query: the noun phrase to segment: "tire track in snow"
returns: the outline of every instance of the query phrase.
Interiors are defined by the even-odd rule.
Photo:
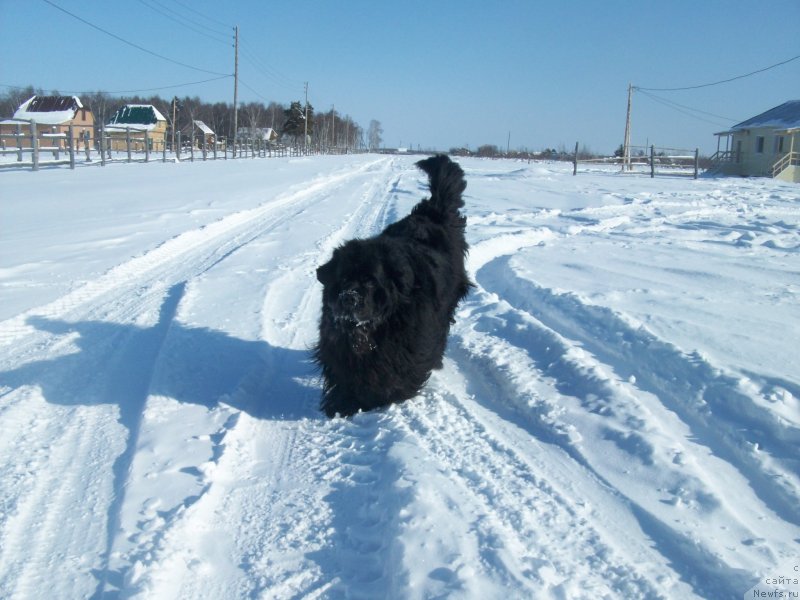
[[[349,167],[340,172],[324,175],[297,190],[287,192],[255,208],[234,213],[206,226],[180,234],[157,247],[114,268],[104,275],[49,304],[26,312],[0,323],[0,348],[14,343],[19,353],[21,341],[24,348],[32,345],[28,338],[34,337],[41,344],[35,329],[27,322],[33,317],[49,319],[102,320],[110,317],[103,306],[110,304],[116,313],[131,305],[134,312],[141,310],[142,298],[152,286],[162,290],[189,279],[211,268],[244,245],[286,221],[301,214],[341,185],[385,163],[386,158],[355,168]]]
[[[20,438],[45,429],[51,442],[32,451],[21,443],[18,447],[16,469],[11,464],[2,468],[3,493],[1,526],[3,543],[0,547],[0,589],[4,597],[25,598],[35,596],[39,591],[46,575],[49,582],[57,582],[66,590],[73,589],[76,572],[87,575],[93,559],[102,552],[103,527],[92,518],[95,510],[102,512],[108,493],[99,477],[91,477],[71,467],[78,461],[88,465],[107,457],[96,455],[95,440],[99,438],[111,441],[106,432],[97,430],[98,421],[94,411],[78,408],[65,408],[53,419],[34,411],[29,428],[20,431],[6,430],[4,436],[14,438],[13,445],[21,442]],[[69,501],[76,493],[83,498],[83,508],[80,519],[63,520],[63,509],[73,511]],[[74,591],[81,595],[89,595],[93,590],[90,583]],[[85,542],[88,535],[99,541],[87,548]],[[94,430],[94,436],[81,435],[87,429]],[[28,406],[36,401],[29,397]]]
[[[158,356],[180,302],[186,281],[201,275],[255,239],[329,197],[338,188],[386,163],[385,158],[362,167],[323,176],[298,191],[290,191],[255,209],[235,213],[205,227],[179,235],[143,255],[110,270],[106,275],[43,307],[0,323],[0,352],[6,407],[14,407],[14,396],[29,394],[27,382],[43,382],[44,402],[93,406],[70,407],[70,411],[92,414],[92,419],[63,419],[73,426],[65,437],[43,432],[42,444],[59,448],[70,461],[97,465],[98,480],[81,486],[60,485],[61,474],[47,467],[37,470],[32,490],[20,484],[3,492],[3,547],[43,518],[57,524],[63,511],[75,512],[74,504],[97,498],[93,514],[109,513],[102,532],[88,539],[64,535],[41,538],[40,557],[79,556],[98,572],[97,590],[83,589],[76,595],[103,594],[111,577],[110,594],[133,573],[107,567],[114,547],[111,541],[118,535],[119,513],[125,502],[126,478],[139,449],[139,426]],[[189,509],[190,501],[172,512],[146,506],[143,513],[151,515],[147,527],[157,527]],[[19,579],[19,571],[4,575],[8,587],[29,585]],[[92,581],[90,576],[76,579],[73,573],[65,591]],[[212,441],[212,453],[223,445],[224,427]],[[105,417],[98,413],[99,404],[112,408]],[[47,566],[32,561],[29,568],[47,571]],[[58,497],[61,504],[41,503],[47,497]],[[35,454],[34,445],[27,439],[24,449]],[[98,430],[108,432],[109,440],[97,435]],[[115,447],[118,439],[126,440],[123,448]],[[114,414],[113,404],[119,404],[120,414]],[[63,547],[74,543],[78,547],[73,550]],[[107,544],[96,544],[107,536]]]
[[[208,465],[196,468],[199,493],[192,503],[161,526],[157,539],[127,552],[132,587],[138,592],[179,597],[213,596],[213,589],[236,588],[244,595],[266,594],[270,597],[313,594],[340,588],[347,574],[329,575],[331,559],[322,549],[330,534],[329,519],[343,507],[333,500],[345,491],[336,482],[353,449],[347,448],[347,434],[329,432],[328,422],[321,420],[316,409],[319,391],[315,385],[288,390],[287,378],[303,377],[287,350],[306,349],[310,332],[315,335],[319,288],[313,272],[339,241],[359,235],[368,235],[383,228],[392,211],[391,191],[396,186],[395,165],[389,161],[367,175],[362,200],[341,226],[317,243],[317,250],[284,258],[276,271],[280,274],[266,286],[261,314],[263,340],[259,360],[230,397],[223,399],[225,407],[241,407],[234,424],[217,433],[214,456]],[[228,565],[225,577],[205,572],[208,557],[203,550],[212,543],[191,532],[207,530],[237,532],[218,543],[234,556],[242,556],[240,565],[229,564],[232,558],[209,561]],[[276,397],[282,418],[273,409],[271,415],[259,415],[258,402]],[[361,473],[365,467],[356,456],[349,475],[357,479],[371,476]],[[337,488],[333,493],[310,477],[320,478]],[[300,406],[282,405],[277,396],[289,397]],[[315,547],[323,554],[314,558]],[[275,561],[276,554],[285,558]]]
[[[788,522],[800,524],[800,498],[796,497],[797,482],[790,483],[794,469],[776,469],[764,464],[754,447],[796,466],[795,448],[800,441],[800,431],[788,424],[778,422],[773,414],[760,408],[743,393],[740,380],[722,373],[696,353],[689,355],[662,341],[642,327],[637,328],[609,309],[585,304],[573,294],[557,294],[520,277],[513,271],[508,259],[503,259],[481,278],[485,286],[561,335],[576,342],[624,380],[632,379],[638,389],[654,395],[668,409],[675,412],[689,427],[696,442],[708,447],[713,454],[730,463],[750,480],[750,486],[768,507]],[[749,428],[753,422],[761,424],[761,431]]]
[[[725,597],[725,590],[734,591],[747,583],[735,570],[721,566],[719,560],[694,543],[691,533],[674,530],[651,516],[647,503],[670,502],[674,498],[667,489],[649,490],[643,498],[616,493],[618,479],[636,477],[640,465],[653,463],[653,449],[645,439],[658,438],[658,433],[642,415],[619,414],[622,407],[608,408],[619,392],[602,368],[567,346],[559,346],[557,335],[532,333],[528,338],[529,322],[512,310],[502,310],[495,325],[485,324],[486,332],[475,331],[456,335],[459,346],[451,352],[478,391],[476,399],[484,409],[528,432],[533,438],[563,451],[576,468],[595,482],[583,496],[589,505],[601,507],[597,511],[608,510],[608,504],[618,505],[613,510],[629,514],[635,523],[610,529],[601,539],[613,549],[621,534],[633,543],[632,531],[638,530],[642,542],[652,538],[662,556],[649,556],[644,564],[658,564],[660,571],[650,579],[657,590],[676,584],[679,577],[694,587],[701,597]],[[713,509],[715,498],[696,492],[703,487],[696,475],[675,473],[671,487],[694,512],[698,504],[701,512]],[[581,441],[588,440],[588,448],[618,445],[617,455],[609,448],[610,473],[607,464],[583,453]],[[587,401],[577,409],[570,406],[568,395],[576,394]],[[681,566],[691,564],[691,570],[672,572],[672,565]],[[541,347],[543,352],[532,359],[529,348]],[[676,521],[685,519],[680,505],[676,505]],[[592,520],[597,527],[606,515],[595,514]],[[634,570],[641,560],[632,559],[625,568]],[[704,572],[704,581],[692,580],[697,571]],[[673,465],[655,462],[666,471]],[[666,573],[671,573],[666,582],[657,580]],[[589,415],[581,418],[580,411],[587,411]],[[686,597],[691,593],[684,591],[679,596]],[[670,479],[662,471],[661,479]],[[598,422],[590,420],[595,414]]]
[[[226,482],[235,482],[243,478],[267,482],[271,486],[292,471],[284,468],[293,450],[296,432],[270,420],[256,421],[247,413],[238,413],[236,425],[221,432],[213,465],[213,473],[225,475],[207,478],[207,468],[200,473],[203,489],[190,511],[183,513],[173,522],[165,524],[164,530],[191,531],[196,528],[195,521],[204,519],[223,503],[226,507],[237,506],[223,511],[236,515],[263,512],[265,506],[272,506],[274,491],[269,487],[256,493],[252,488],[243,493],[234,485],[225,486]],[[259,414],[253,403],[280,394],[281,385],[275,390],[275,383],[282,373],[288,375],[286,362],[277,353],[266,351],[252,371],[245,376],[239,387],[227,401],[236,406],[251,407],[250,413]],[[261,530],[254,540],[246,531],[240,531],[231,544],[263,548],[265,536],[276,542],[284,542],[288,532],[296,528],[297,523],[281,525],[279,520],[287,518],[283,512],[270,510],[270,514],[245,518],[247,522],[267,518],[278,531],[277,537]],[[191,558],[161,565],[155,563],[141,586],[155,585],[160,589],[158,581],[172,582],[170,589],[179,590],[174,581],[183,582],[188,586],[184,593],[191,598],[191,577],[184,577]],[[310,322],[308,313],[316,308],[309,298],[319,292],[314,285],[299,285],[305,291],[290,319],[293,324],[287,340],[266,339],[276,348],[297,346],[299,324]],[[299,288],[294,273],[308,274],[308,265],[295,264],[282,270],[284,274],[268,286],[264,303],[264,315],[269,314],[282,305],[271,292],[285,293]],[[249,439],[270,440],[269,461],[257,478],[250,473],[235,477],[239,465],[253,464],[252,456],[242,455]],[[363,203],[349,218],[343,229],[353,229],[371,221],[362,209]],[[247,564],[257,562],[253,557],[259,552],[246,548],[239,548]],[[180,547],[181,534],[163,533],[162,538],[172,540]],[[262,587],[246,577],[239,585]],[[236,522],[232,522],[222,529],[229,531],[240,529]],[[209,593],[205,586],[214,586],[212,580],[197,588],[204,594]],[[165,542],[162,554],[173,554],[169,542]],[[302,254],[302,262],[314,261],[314,255]],[[264,498],[264,502],[253,503],[252,497]],[[188,555],[188,549],[180,549],[179,554]],[[287,407],[290,413],[296,414],[298,410]],[[377,175],[369,172],[370,182]],[[385,171],[381,167],[378,176]],[[264,487],[253,483],[253,487]],[[301,409],[300,414],[308,412]]]
[[[125,483],[135,447],[140,413],[144,406],[155,361],[183,292],[179,285],[164,301],[158,324],[151,329],[116,329],[97,347],[86,347],[78,363],[46,359],[39,365],[25,365],[29,368],[47,371],[42,402],[59,403],[61,433],[45,435],[40,442],[53,449],[47,467],[37,474],[34,489],[28,494],[17,488],[11,488],[17,511],[8,517],[7,544],[14,545],[15,530],[28,539],[30,529],[36,531],[36,552],[27,561],[19,576],[21,583],[35,579],[26,577],[27,570],[42,573],[53,569],[52,561],[54,556],[82,556],[81,548],[90,532],[96,534],[91,540],[106,539],[106,544],[92,542],[100,561],[106,561],[118,522],[118,511],[124,497]],[[75,501],[89,505],[98,496],[108,504],[92,505],[90,515],[107,513],[107,522],[102,525],[94,518],[91,525],[63,530],[62,513],[74,511]],[[76,389],[71,381],[75,368],[86,362],[105,371],[102,377],[90,378],[80,398],[69,397],[70,390]],[[112,474],[110,485],[99,472],[88,481],[77,481],[83,470],[70,467],[75,464],[88,465],[104,463]],[[17,391],[30,389],[24,382],[29,374],[8,370],[2,377],[13,386],[19,382]],[[115,432],[119,430],[118,423],[128,429],[127,444],[115,443]],[[114,410],[95,406],[114,402],[120,407],[117,415]],[[58,335],[61,325],[49,324],[47,329]]]
[[[384,513],[375,505],[379,496],[375,490],[381,481],[391,481],[384,461],[385,445],[375,415],[362,417],[360,424],[343,421],[332,425],[318,414],[319,389],[315,385],[311,393],[305,395],[308,405],[303,408],[315,418],[299,423],[305,434],[295,437],[289,446],[294,455],[290,472],[308,472],[310,476],[298,490],[316,490],[313,501],[309,498],[291,510],[274,511],[269,529],[252,536],[240,536],[241,553],[250,556],[251,578],[262,582],[262,590],[269,590],[268,597],[311,597],[322,594],[326,597],[373,597],[384,589],[385,567],[379,557],[386,549],[378,538]],[[290,260],[282,275],[272,282],[264,296],[262,337],[274,346],[307,350],[316,335],[320,289],[315,277],[316,267],[326,261],[335,247],[349,238],[370,236],[381,231],[393,214],[395,199],[393,195],[403,175],[395,175],[399,165],[391,162],[365,184],[360,205],[335,230],[317,242],[315,252],[301,254]],[[296,549],[286,548],[290,531],[303,531],[305,552],[301,559]],[[258,439],[275,438],[274,422],[260,421]],[[285,371],[284,365],[277,363],[264,371],[265,394],[274,374]],[[250,505],[247,498],[241,497],[246,502],[232,510],[257,515],[264,510]],[[274,563],[268,559],[271,553],[295,557],[294,561]],[[274,485],[263,493],[275,494]]]
[[[470,382],[486,381],[485,407],[522,426],[537,438],[557,446],[611,490],[618,484],[630,491],[620,499],[671,565],[692,565],[678,574],[703,597],[725,597],[752,584],[732,564],[747,568],[764,558],[757,541],[762,515],[737,509],[729,513],[725,497],[726,482],[747,469],[736,463],[736,471],[726,473],[726,463],[714,464],[695,443],[705,444],[708,436],[689,442],[692,430],[674,419],[672,403],[663,406],[658,398],[663,389],[639,385],[641,370],[662,374],[676,363],[653,354],[665,345],[634,330],[606,309],[595,307],[576,308],[577,298],[556,295],[517,278],[505,257],[487,262],[476,277],[480,287],[463,311],[454,336],[459,345],[452,352],[470,374]],[[719,527],[730,540],[731,556],[717,557],[697,543],[691,527]],[[673,483],[663,490],[630,485],[630,477],[653,478],[647,470],[658,469],[658,479]],[[610,455],[585,456],[581,449],[583,436],[588,438],[588,448],[607,447]],[[664,503],[673,506],[676,525],[660,521],[651,514],[664,512]],[[766,505],[776,508],[774,497],[781,483],[770,482]],[[684,377],[664,378],[673,386],[683,385]],[[790,507],[785,501],[778,502],[778,515]],[[705,574],[701,582],[693,579],[697,572]],[[560,312],[547,304],[560,306]],[[620,473],[618,464],[627,467]]]
[[[155,368],[162,348],[175,318],[177,310],[185,291],[185,283],[179,283],[172,287],[165,297],[159,313],[159,318],[155,326],[136,336],[135,341],[126,343],[123,348],[116,347],[114,368],[120,372],[111,375],[111,380],[125,391],[117,399],[119,406],[119,422],[127,428],[128,433],[125,450],[116,458],[112,467],[114,496],[107,512],[106,545],[103,560],[107,568],[110,560],[115,538],[120,527],[122,506],[125,500],[127,481],[138,445],[142,415],[146,405]],[[106,578],[108,568],[99,582],[96,595],[102,598],[107,582]]]
[[[316,279],[316,268],[328,260],[336,247],[349,239],[374,235],[382,230],[394,215],[396,199],[396,189],[403,175],[394,175],[399,167],[394,161],[384,164],[381,170],[365,183],[361,201],[354,211],[348,215],[344,222],[315,243],[315,249],[290,257],[277,267],[282,273],[268,288],[263,301],[262,337],[273,346],[308,350],[315,340],[309,340],[305,333],[312,329],[315,336],[321,288]]]
[[[413,444],[425,450],[423,462],[442,472],[455,489],[450,506],[458,518],[468,518],[480,566],[480,577],[468,570],[470,577],[489,579],[498,590],[514,589],[534,597],[577,597],[589,594],[602,597],[655,598],[672,582],[658,581],[647,564],[654,558],[646,544],[631,540],[626,548],[617,542],[620,532],[637,525],[627,522],[624,528],[612,518],[601,516],[594,507],[620,503],[613,493],[580,466],[570,463],[559,447],[548,448],[493,410],[491,402],[484,406],[473,399],[476,392],[489,398],[499,395],[495,385],[479,374],[471,364],[450,358],[443,372],[434,376],[424,403],[410,404],[402,413],[409,418],[404,428]],[[471,590],[472,581],[456,576],[464,564],[449,566],[453,578],[449,588]],[[552,465],[560,465],[563,469],[554,473]]]
[[[302,561],[275,564],[265,560],[263,551],[249,553],[258,556],[256,572],[269,583],[269,597],[315,597],[321,594],[327,598],[374,598],[393,586],[392,554],[396,549],[386,535],[395,511],[385,503],[395,479],[387,453],[391,443],[390,434],[381,424],[385,418],[380,414],[362,415],[353,420],[322,421],[317,408],[319,389],[315,386],[308,400],[313,403],[308,408],[315,418],[300,424],[309,434],[296,438],[294,465],[303,464],[317,480],[306,487],[324,490],[324,494],[298,514],[277,512],[276,516],[278,537],[271,545],[284,546],[281,532],[297,528],[289,524],[281,525],[287,518],[302,521],[306,532],[318,532],[316,541],[310,543]],[[400,181],[409,175],[408,169],[396,175],[400,166],[392,161],[380,174],[365,184],[361,203],[339,227],[316,243],[317,252],[298,255],[281,277],[271,284],[265,295],[263,337],[272,344],[292,348],[306,347],[316,336],[318,305],[321,290],[315,279],[316,267],[326,261],[335,247],[349,238],[375,235],[394,219]],[[245,546],[262,548],[264,535],[259,535]],[[267,437],[272,424],[262,421],[260,437]],[[286,314],[278,307],[298,307]],[[292,296],[299,290],[301,294],[299,301]],[[297,280],[305,276],[305,284]],[[411,176],[420,177],[415,170]]]
[[[401,597],[404,580],[399,570],[401,549],[397,541],[400,511],[408,496],[396,487],[401,465],[389,455],[398,438],[391,416],[380,412],[357,415],[351,420],[341,419],[320,423],[324,432],[318,439],[326,449],[319,467],[328,483],[323,501],[327,518],[323,525],[327,529],[325,543],[307,556],[320,574],[321,586],[325,598],[370,599],[378,597]]]
[[[401,547],[391,541],[407,527],[414,527],[406,521],[412,509],[413,483],[404,483],[404,478],[410,477],[400,456],[406,443],[424,447],[430,438],[436,438],[435,427],[426,426],[419,420],[407,419],[405,407],[399,411],[393,408],[384,413],[359,415],[352,421],[343,421],[344,438],[332,444],[330,432],[321,436],[332,449],[325,464],[332,464],[333,490],[326,500],[333,510],[328,511],[333,524],[331,536],[326,545],[335,547],[337,551],[323,550],[308,571],[318,572],[323,581],[317,587],[288,573],[268,578],[273,582],[289,581],[277,595],[287,597],[322,593],[327,597],[374,597],[375,593],[401,596],[410,584],[408,572],[390,573],[384,565],[388,562],[397,571],[396,557],[410,552],[409,547]],[[496,479],[489,493],[479,494],[481,470],[464,479],[464,487],[481,499],[473,504],[475,512],[493,525],[483,525],[475,556],[479,562],[493,555],[489,571],[481,573],[486,588],[498,591],[510,583],[533,590],[544,581],[562,590],[573,589],[560,578],[558,570],[546,561],[531,559],[534,567],[524,566],[510,551],[498,551],[492,547],[501,538],[517,539],[514,550],[525,549],[527,540],[515,532],[527,518],[526,534],[534,530],[534,521],[526,511],[513,508],[520,501],[532,511],[536,506],[524,487],[531,481],[521,476],[514,493],[503,495],[503,485]],[[631,568],[615,579],[615,589],[630,592],[630,597],[654,597],[653,588]],[[463,564],[435,568],[430,578],[439,582],[439,587],[458,589],[459,577],[469,572]],[[537,243],[551,235],[548,230],[528,236],[511,237],[492,242],[490,252],[495,252],[498,247],[515,249]],[[452,468],[441,452],[454,439],[448,438],[426,454],[428,459],[445,469]],[[478,457],[493,453],[502,455],[495,465],[497,472],[507,475],[500,466],[506,459],[496,447],[482,448],[468,457],[479,464]],[[382,444],[375,435],[373,426],[362,432],[363,420],[372,423],[387,418]],[[344,226],[323,245],[330,248],[353,234]],[[586,555],[592,557],[602,546],[588,533]],[[496,522],[492,500],[503,499],[504,518]],[[287,274],[289,285],[273,286],[273,290],[298,289]],[[420,428],[426,432],[422,439],[410,433]],[[403,557],[409,567],[414,560],[414,554]],[[538,569],[538,577],[528,578],[532,567]],[[348,452],[344,455],[337,450],[343,442]],[[387,557],[377,560],[369,553]],[[294,313],[286,322],[296,321]],[[561,514],[556,520],[570,518]],[[284,336],[284,343],[294,343]]]
[[[595,360],[582,346],[619,345],[618,332],[596,339],[591,327],[609,321],[587,313],[570,314],[568,310],[547,322],[555,331],[543,326],[524,309],[533,309],[539,318],[541,294],[533,294],[502,271],[514,253],[554,238],[569,237],[586,232],[604,232],[630,223],[628,216],[616,214],[609,218],[583,221],[559,235],[547,228],[536,230],[526,229],[472,244],[468,265],[479,287],[462,310],[453,334],[459,345],[449,352],[469,374],[471,383],[485,389],[483,407],[498,416],[520,426],[541,440],[565,451],[572,461],[596,479],[599,488],[615,489],[602,468],[598,470],[580,450],[582,422],[564,416],[565,408],[559,405],[565,392],[588,400],[580,410],[600,411],[609,393],[617,397],[616,385],[608,386],[615,377],[613,369],[626,361],[611,361],[608,368]],[[657,541],[660,553],[661,572],[651,581],[656,582],[666,572],[675,583],[680,576],[704,597],[723,597],[751,584],[740,572],[726,566],[697,545],[691,532],[680,532],[654,518],[640,499],[621,496],[617,500],[622,510],[637,519],[643,540],[650,536]],[[603,433],[624,453],[632,454],[634,461],[651,461],[652,449],[646,439],[660,437],[636,410],[642,406],[631,396],[632,409]],[[688,478],[676,476],[676,486],[659,492],[671,495],[668,501],[712,508],[717,500],[702,495],[702,472]],[[569,325],[588,331],[576,343],[559,335]],[[740,531],[746,539],[757,539],[757,524],[752,521]],[[693,565],[692,569],[676,574],[670,564]],[[670,458],[692,461],[678,450]],[[694,581],[694,574],[703,571],[705,581]],[[791,505],[781,500],[781,514]],[[654,589],[664,589],[664,581],[659,581]],[[637,362],[627,365],[636,371]],[[610,329],[621,325],[615,321]],[[601,354],[600,360],[611,357]],[[539,370],[540,376],[530,377]]]

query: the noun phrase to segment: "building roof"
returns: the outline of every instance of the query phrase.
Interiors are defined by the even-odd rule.
[[[762,127],[767,127],[781,130],[799,128],[800,126],[800,100],[792,100],[733,126],[730,131],[737,131]]]
[[[278,134],[274,129],[267,127],[262,128],[260,127],[253,128],[247,127],[238,127],[238,136],[252,136],[260,139],[264,139],[271,141],[278,138]]]
[[[152,105],[145,105],[129,104],[118,109],[109,122],[106,129],[117,130],[128,128],[138,130],[151,130],[155,128],[159,121],[166,121],[165,117]]]
[[[77,110],[84,107],[77,96],[38,96],[34,95],[20,106],[12,118],[18,120],[34,121],[38,124],[56,125],[64,123],[74,119]]]
[[[201,130],[204,134],[209,135],[214,135],[214,133],[203,121],[199,120],[194,120],[193,122],[195,126],[196,127]]]

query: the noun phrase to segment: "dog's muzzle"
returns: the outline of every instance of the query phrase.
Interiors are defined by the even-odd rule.
[[[359,308],[363,304],[363,300],[360,294],[355,290],[347,290],[340,293],[338,297],[338,301],[340,306],[343,310],[351,313]]]
[[[336,299],[333,309],[334,319],[343,326],[348,327],[361,327],[369,323],[370,319],[363,314],[364,306],[364,298],[357,290],[347,290],[340,293]]]

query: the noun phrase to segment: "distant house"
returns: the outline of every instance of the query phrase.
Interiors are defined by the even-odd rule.
[[[256,128],[240,127],[238,129],[238,133],[237,137],[243,139],[253,139],[264,140],[268,142],[273,142],[277,141],[279,137],[277,132],[271,128]]]
[[[201,148],[205,145],[207,147],[213,147],[216,137],[216,133],[201,120],[193,120],[192,124],[195,142],[196,147]]]
[[[119,108],[104,129],[109,138],[109,145],[112,150],[126,150],[128,136],[132,138],[131,149],[135,151],[143,151],[145,137],[151,151],[162,151],[166,142],[167,122],[165,117],[152,105],[129,104]]]
[[[77,96],[40,96],[34,95],[18,108],[11,119],[0,121],[0,136],[7,145],[13,145],[19,147],[31,148],[31,141],[30,137],[20,139],[17,146],[17,140],[9,136],[16,133],[18,124],[24,125],[23,133],[29,133],[28,124],[35,121],[37,127],[37,135],[41,147],[51,147],[57,145],[63,148],[65,144],[63,139],[48,137],[54,134],[63,134],[68,132],[69,126],[73,124],[73,131],[76,138],[82,139],[87,132],[91,141],[93,137],[94,119],[91,109],[85,108]]]
[[[727,174],[746,176],[762,176],[778,178],[787,181],[800,182],[800,100],[792,100],[733,126],[730,130],[718,133],[718,148],[721,148],[723,137],[725,141],[725,150],[719,149],[715,157],[717,161],[716,169]]]

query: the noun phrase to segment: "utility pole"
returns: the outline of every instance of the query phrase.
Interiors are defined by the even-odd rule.
[[[623,170],[630,170],[631,151],[630,144],[631,113],[632,94],[633,88],[632,84],[629,84],[627,102],[627,111],[625,131],[623,147]]]
[[[234,106],[233,133],[233,156],[235,159],[236,153],[236,144],[238,132],[238,53],[239,37],[238,35],[239,31],[238,26],[234,26],[235,36],[235,58],[234,81],[234,97],[233,102]]]
[[[335,120],[335,105],[332,104],[332,147],[335,148],[336,142]]]
[[[307,155],[308,151],[307,145],[308,147],[308,82],[305,82],[305,117],[304,122],[305,126],[304,135],[304,144],[305,152]]]
[[[174,96],[172,103],[172,145],[171,143],[173,153],[175,153],[175,139],[176,119],[176,115],[178,100],[177,96]]]

